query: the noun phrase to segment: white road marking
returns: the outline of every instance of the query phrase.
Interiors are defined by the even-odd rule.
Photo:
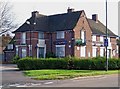
[[[45,82],[47,83],[43,83],[46,84],[52,84],[54,82]]]
[[[2,86],[0,86],[0,89],[2,89]]]

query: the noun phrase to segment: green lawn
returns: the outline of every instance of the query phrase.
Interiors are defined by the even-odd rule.
[[[110,70],[106,72],[107,71],[101,70],[102,71],[98,70],[27,70],[29,71],[24,71],[25,76],[28,76],[34,79],[39,80],[49,80],[64,79],[68,79],[77,77],[90,76],[100,75],[113,74],[117,74],[118,72],[118,70]]]

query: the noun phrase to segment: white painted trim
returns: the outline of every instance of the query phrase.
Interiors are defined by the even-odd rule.
[[[86,46],[81,46],[80,48],[80,52],[81,50],[80,54],[81,57],[85,57],[87,53],[86,52]],[[84,47],[84,53],[85,51],[84,56],[82,55],[83,51],[82,49],[81,51],[82,47],[83,49]]]
[[[15,45],[19,47],[20,46],[28,46],[26,45]]]
[[[97,56],[97,49],[98,47],[94,46],[92,47],[92,57],[96,57]],[[94,53],[93,49],[96,49],[96,52]],[[96,55],[95,54],[96,54]],[[95,56],[94,55],[95,55]]]
[[[65,45],[56,45],[56,47],[65,47]]]
[[[39,47],[44,47],[44,59],[46,56],[46,44],[43,46],[39,46],[37,49],[37,58],[39,58]]]
[[[100,47],[100,56],[103,57],[104,55],[104,51],[105,47]],[[103,54],[101,52],[102,50]]]
[[[93,48],[97,48],[99,47],[93,46],[91,47]]]

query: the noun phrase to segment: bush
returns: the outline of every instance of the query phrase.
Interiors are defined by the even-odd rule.
[[[17,64],[19,69],[22,70],[28,70],[43,69],[66,69],[67,67],[67,60],[65,60],[62,58],[45,58],[47,59],[39,58],[41,59],[33,58],[23,58],[19,60]]]
[[[50,53],[46,53],[46,58],[56,58],[55,54],[52,52],[48,52]]]
[[[12,60],[13,61],[11,62],[16,64],[17,62],[20,58],[17,54]]]
[[[73,69],[88,70],[105,70],[106,66],[106,60],[102,58],[96,59],[97,58],[80,59],[72,57],[58,58],[49,58],[43,59],[45,58],[38,58],[40,59],[27,57],[25,58],[21,58],[23,59],[18,60],[17,64],[19,69],[22,70],[29,70],[44,69]],[[120,59],[109,59],[108,63],[109,63],[108,67],[113,70],[114,69],[120,69]]]

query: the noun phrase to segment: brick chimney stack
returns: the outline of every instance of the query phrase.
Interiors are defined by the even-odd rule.
[[[34,17],[34,18],[38,16],[39,14],[39,12],[37,11],[33,11],[32,13],[32,17]]]
[[[98,14],[93,14],[92,16],[92,20],[95,20],[93,21],[98,22]]]
[[[70,13],[74,11],[74,9],[69,7],[68,6],[67,13]]]

